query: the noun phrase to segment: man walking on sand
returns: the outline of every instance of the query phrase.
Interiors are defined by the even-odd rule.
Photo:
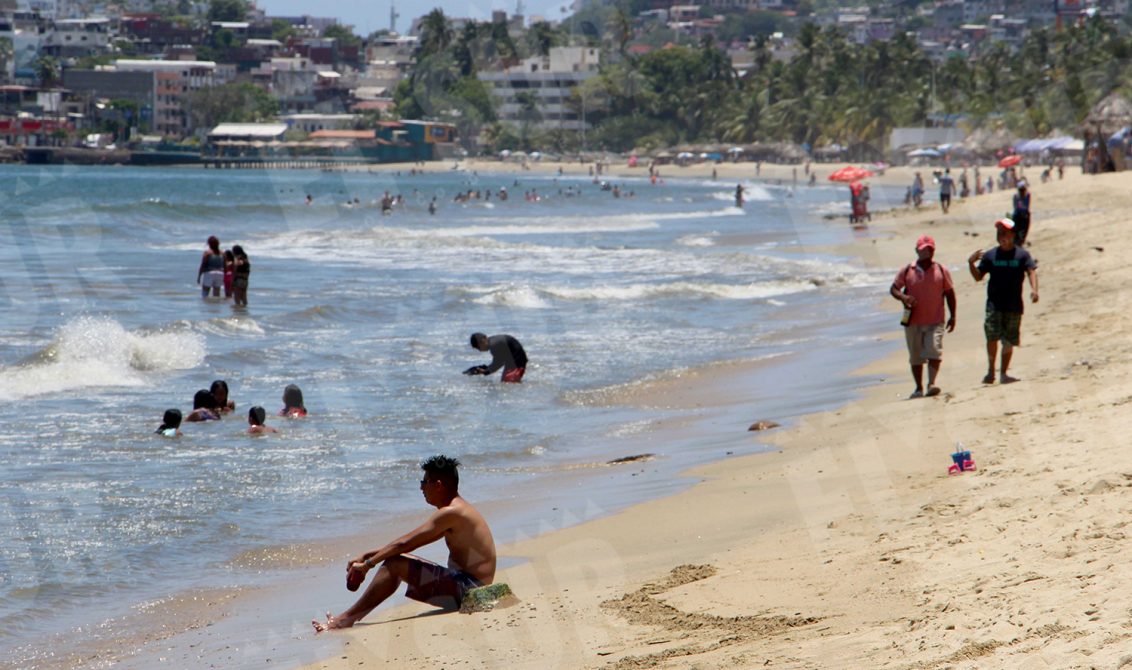
[[[939,179],[939,191],[941,208],[943,214],[948,214],[951,200],[954,189],[954,181],[950,174],[950,169],[946,168],[943,175]]]
[[[890,295],[903,303],[906,311],[905,334],[910,358],[911,370],[916,386],[909,398],[930,397],[940,394],[940,390],[935,384],[941,363],[944,328],[944,304],[945,300],[950,316],[946,322],[947,333],[954,331],[956,320],[956,297],[950,273],[944,266],[934,261],[935,240],[927,235],[923,235],[916,242],[917,261],[902,268],[896,277],[890,289]],[[923,368],[925,361],[928,366],[928,380],[926,393],[923,384]]]
[[[496,549],[490,529],[481,514],[458,494],[458,460],[437,455],[420,464],[424,474],[420,487],[426,502],[438,509],[425,522],[412,531],[382,547],[362,554],[347,564],[347,589],[356,590],[364,580],[368,571],[381,564],[363,595],[348,609],[334,617],[328,611],[326,621],[311,621],[316,633],[332,629],[351,627],[394,593],[401,582],[408,584],[405,595],[419,601],[450,609],[458,608],[465,594],[472,589],[493,583],[496,567]],[[407,553],[443,538],[449,550],[448,567],[443,567]]]
[[[1007,384],[1018,380],[1007,375],[1014,347],[1020,345],[1020,326],[1024,309],[1022,293],[1023,279],[1028,278],[1031,289],[1030,298],[1032,303],[1037,303],[1039,299],[1036,265],[1031,255],[1023,248],[1016,245],[1015,224],[1011,219],[1003,218],[995,222],[998,246],[988,251],[977,250],[969,258],[969,271],[977,282],[990,273],[984,330],[987,342],[988,372],[981,382],[992,385],[995,380],[995,363],[999,340],[1003,341],[999,374],[1000,383]]]

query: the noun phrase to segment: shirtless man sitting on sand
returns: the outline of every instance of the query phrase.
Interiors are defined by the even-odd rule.
[[[425,502],[437,508],[429,519],[415,529],[381,548],[367,552],[350,561],[347,566],[347,589],[356,590],[370,569],[381,564],[367,589],[351,607],[337,616],[327,613],[326,622],[312,621],[316,633],[331,629],[351,627],[394,593],[402,581],[408,585],[405,595],[410,598],[445,608],[457,609],[468,590],[493,583],[496,567],[496,549],[490,529],[480,513],[458,494],[458,460],[444,456],[435,456],[420,464],[425,476],[419,483]],[[443,538],[449,549],[448,567],[443,567],[407,553]]]

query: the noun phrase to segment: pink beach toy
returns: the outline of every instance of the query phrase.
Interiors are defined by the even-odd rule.
[[[971,451],[963,449],[962,443],[958,443],[956,452],[951,455],[953,463],[948,469],[948,475],[956,474],[977,469],[971,456]]]

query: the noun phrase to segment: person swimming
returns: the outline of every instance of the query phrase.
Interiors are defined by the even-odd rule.
[[[304,405],[302,390],[297,385],[291,384],[285,387],[282,399],[285,407],[279,412],[279,416],[291,418],[307,417],[307,411]]]
[[[211,385],[209,390],[216,402],[216,408],[221,414],[230,412],[235,409],[235,403],[229,399],[229,389],[225,380],[215,380]]]
[[[183,435],[179,428],[182,421],[182,413],[177,409],[167,409],[164,414],[162,423],[154,433],[167,437],[178,437]]]
[[[266,415],[265,409],[261,406],[254,406],[249,410],[248,417],[248,421],[249,427],[247,432],[250,434],[257,434],[278,433],[276,429],[265,425]]]
[[[216,399],[211,392],[205,389],[201,389],[195,393],[193,402],[194,410],[183,420],[191,422],[200,422],[220,419],[220,415],[217,409]]]

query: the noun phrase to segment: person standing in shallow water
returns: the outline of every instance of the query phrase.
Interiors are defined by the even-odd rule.
[[[197,283],[201,285],[202,298],[208,297],[210,289],[213,297],[220,297],[220,292],[224,282],[225,260],[218,238],[214,236],[210,236],[207,241],[207,247],[202,257],[198,272]]]
[[[246,253],[241,245],[233,245],[232,250],[234,257],[233,296],[235,305],[247,306],[247,293],[249,282],[251,269],[251,265]]]
[[[493,583],[496,570],[496,548],[489,526],[479,511],[459,495],[458,459],[437,455],[420,464],[425,476],[420,482],[421,492],[426,502],[437,509],[424,523],[408,533],[379,548],[362,554],[347,563],[347,589],[355,590],[363,583],[368,572],[377,566],[376,574],[360,598],[348,609],[336,616],[327,612],[325,621],[311,620],[316,633],[334,629],[351,627],[394,593],[402,582],[408,585],[405,594],[409,598],[447,609],[457,609],[469,590]],[[408,553],[443,538],[449,552],[446,568]]]

